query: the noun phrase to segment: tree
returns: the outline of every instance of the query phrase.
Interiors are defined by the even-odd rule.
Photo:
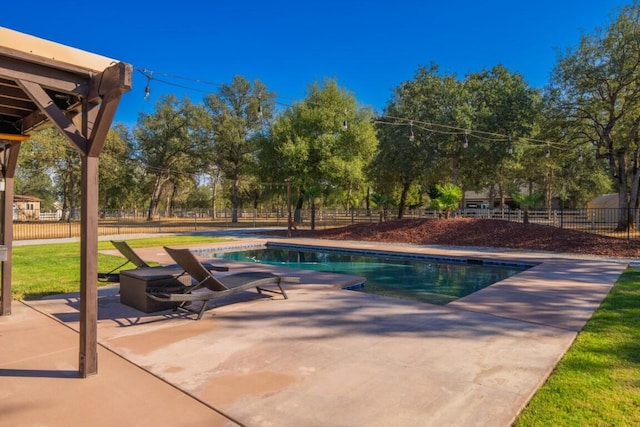
[[[299,214],[306,193],[311,187],[320,186],[324,195],[343,189],[355,188],[365,183],[365,168],[371,160],[377,147],[377,140],[370,110],[358,107],[354,96],[338,86],[335,80],[326,80],[322,85],[316,82],[309,87],[308,93],[304,100],[286,109],[274,122],[270,129],[269,135],[260,141],[260,150],[261,176],[281,182],[290,178],[293,187],[299,195],[296,207],[296,219],[299,224]]]
[[[378,132],[380,143],[379,149],[371,169],[371,179],[376,183],[378,192],[391,193],[390,185],[400,187],[398,207],[398,218],[402,219],[407,203],[407,198],[413,185],[428,178],[437,181],[446,177],[456,176],[459,168],[459,148],[463,148],[459,136],[451,135],[450,129],[441,128],[433,124],[455,125],[460,122],[464,123],[465,109],[464,103],[457,104],[455,100],[462,100],[461,89],[455,75],[441,75],[436,64],[432,64],[428,67],[420,67],[412,80],[406,81],[394,90],[393,96],[379,121]]]
[[[468,94],[474,130],[467,136],[469,140],[465,168],[468,185],[476,189],[497,187],[500,206],[504,206],[507,188],[515,181],[519,179],[520,168],[513,155],[515,146],[522,138],[531,136],[535,129],[537,115],[540,108],[540,97],[537,90],[529,87],[521,74],[511,72],[500,64],[488,70],[469,74],[466,78],[464,87]]]
[[[374,193],[371,197],[371,202],[372,200],[373,205],[379,209],[379,221],[382,222],[387,219],[387,213],[390,208],[396,205],[395,200],[391,197],[385,194],[378,193]]]
[[[529,223],[529,217],[530,209],[535,206],[540,200],[540,196],[534,193],[524,194],[516,192],[512,194],[512,198],[518,203],[523,210],[523,221],[524,225]]]
[[[62,202],[63,215],[60,220],[66,220],[70,219],[79,206],[80,196],[80,188],[79,184],[80,174],[80,154],[70,147],[65,139],[56,128],[46,128],[32,136],[29,143],[29,150],[21,150],[19,162],[20,168],[17,175],[28,179],[32,177],[46,186],[48,186],[44,175],[48,175],[53,182],[53,194],[55,199]],[[18,184],[18,188],[22,187],[27,188],[30,184],[25,180]],[[42,186],[39,190],[46,190]],[[45,200],[51,199],[44,197]]]
[[[543,197],[545,208],[550,212],[553,198],[560,199],[564,207],[579,208],[585,206],[588,201],[599,195],[612,192],[612,182],[606,170],[606,162],[596,157],[594,150],[581,148],[580,139],[571,131],[572,125],[556,101],[553,88],[544,88],[542,105],[537,122],[537,130],[532,141],[519,143],[513,157],[517,157],[520,170],[517,175],[524,180],[524,184],[533,183]],[[546,145],[543,141],[549,141]]]
[[[639,206],[640,185],[640,3],[635,2],[622,8],[617,18],[613,19],[605,29],[597,29],[594,33],[583,35],[579,45],[575,50],[569,49],[559,60],[553,71],[552,84],[558,105],[569,119],[571,133],[574,139],[582,143],[584,150],[595,147],[597,157],[606,159],[609,173],[616,186],[621,214],[618,221],[618,230],[623,230],[633,226],[634,221],[633,212]]]
[[[463,190],[454,184],[450,183],[443,184],[435,184],[436,196],[432,200],[432,208],[436,209],[436,210],[445,212],[445,218],[449,218],[452,210],[454,210],[458,208],[463,196]]]
[[[140,189],[141,173],[133,157],[133,145],[127,128],[123,124],[118,124],[108,132],[104,148],[100,156],[99,180],[100,184],[100,207],[107,209],[118,209],[124,207],[133,207],[143,196]]]
[[[41,210],[49,210],[54,208],[54,204],[56,200],[53,180],[54,166],[53,157],[53,146],[57,143],[63,142],[60,135],[55,132],[54,128],[48,128],[33,135],[31,139],[21,144],[22,145],[15,176],[15,193],[21,195],[26,195],[38,197],[41,201]]]
[[[231,85],[225,84],[220,86],[218,93],[205,96],[204,105],[210,121],[210,128],[213,134],[211,139],[212,147],[210,161],[225,177],[233,182],[232,201],[232,222],[238,222],[239,194],[240,179],[251,171],[255,166],[257,145],[256,140],[257,136],[263,129],[267,120],[271,119],[274,108],[275,92],[270,92],[259,80],[255,80],[253,84],[241,76],[235,76]]]
[[[158,213],[159,204],[166,192],[171,189],[167,185],[179,174],[189,174],[193,175],[200,165],[198,147],[199,140],[192,135],[191,127],[195,111],[194,105],[186,98],[180,102],[172,95],[160,99],[156,105],[156,111],[152,114],[140,114],[138,121],[133,131],[133,136],[137,144],[137,155],[139,160],[145,168],[148,181],[150,197],[147,215],[147,220],[152,220]]]

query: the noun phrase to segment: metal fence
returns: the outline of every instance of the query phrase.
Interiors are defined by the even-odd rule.
[[[99,234],[106,235],[200,231],[230,228],[253,228],[276,227],[281,228],[287,226],[287,212],[272,210],[242,209],[237,212],[238,222],[232,222],[233,210],[212,211],[195,209],[180,211],[171,216],[160,216],[149,221],[141,211],[100,211]],[[640,212],[636,210],[597,208],[598,209],[556,210],[533,210],[528,213],[530,223],[539,224],[627,239],[640,239]],[[80,233],[80,225],[78,212],[57,215],[62,220],[13,221],[14,240],[78,237]],[[370,223],[394,219],[397,215],[396,210],[354,210],[347,212],[340,209],[323,209],[317,211],[315,217],[315,229],[326,229],[358,223]],[[450,216],[482,218],[519,222],[524,222],[525,213],[521,210],[499,209],[466,209],[452,212]],[[443,216],[442,212],[421,209],[408,211],[403,217],[407,218],[437,218]],[[299,215],[299,228],[309,228],[311,215],[310,211],[304,210]],[[634,218],[634,226],[617,232],[619,218]]]

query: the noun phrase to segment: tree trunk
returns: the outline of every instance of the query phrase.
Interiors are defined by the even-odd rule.
[[[459,181],[460,161],[460,155],[456,154],[455,153],[453,158],[452,165],[452,183],[457,186]]]
[[[553,189],[553,185],[554,177],[553,170],[550,170],[547,174],[546,178],[545,199],[545,207],[547,214],[547,218],[551,218],[551,209]]]
[[[370,204],[370,187],[367,187],[365,202],[366,210],[366,214],[368,217],[371,213]]]
[[[635,223],[636,207],[638,206],[640,194],[640,168],[636,168],[631,171],[627,170],[625,157],[621,155],[617,158],[618,166],[616,177],[616,183],[618,190],[618,197],[619,217],[616,231],[625,231],[633,228]],[[628,190],[628,177],[631,181],[630,190]]]
[[[234,223],[238,223],[238,193],[239,181],[236,177],[233,184],[232,199],[232,218],[231,222]]]
[[[488,193],[489,199],[489,209],[493,209],[495,204],[495,196],[496,190],[495,185],[491,185],[491,186],[489,189],[489,195]]]
[[[212,206],[211,204],[212,212],[211,217],[214,221],[217,217],[216,211],[217,189],[220,178],[220,172],[218,169],[214,169],[211,175],[212,191]]]
[[[311,230],[315,230],[316,212],[316,204],[314,200],[311,200]]]
[[[302,211],[304,199],[304,194],[303,190],[298,192],[298,197],[296,203],[294,215],[294,223],[298,225],[302,225]]]
[[[406,204],[407,195],[410,187],[410,183],[403,183],[402,186],[401,194],[399,203],[398,208],[398,214],[397,218],[402,220],[404,212]]]
[[[156,175],[153,187],[152,189],[152,193],[149,205],[147,217],[147,221],[152,221],[157,214],[160,199],[162,195],[162,190],[167,179],[164,175],[164,172]]]
[[[174,183],[172,187],[171,193],[168,202],[168,211],[167,216],[174,217],[176,208],[175,203],[175,197],[176,199],[178,189],[176,184]]]

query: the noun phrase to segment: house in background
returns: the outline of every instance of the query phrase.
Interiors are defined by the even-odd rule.
[[[594,222],[601,222],[614,223],[619,220],[618,209],[619,211],[619,197],[618,193],[609,193],[596,197],[587,203],[587,218]]]
[[[37,197],[21,195],[14,195],[13,212],[13,221],[21,221],[40,220],[40,210],[41,200]]]

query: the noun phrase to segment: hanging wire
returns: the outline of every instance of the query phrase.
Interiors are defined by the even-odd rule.
[[[416,120],[411,118],[399,117],[387,115],[381,115],[373,122],[388,125],[401,125],[404,123],[412,124],[425,131],[443,134],[449,134],[454,135],[464,133],[465,141],[465,149],[468,145],[468,138],[472,137],[491,142],[504,142],[508,140],[510,145],[510,152],[513,152],[513,148],[510,136],[497,133],[477,130],[448,125]],[[178,79],[198,84],[219,87],[223,84],[215,82],[167,73],[149,70],[150,69],[134,67],[134,69],[144,75],[147,79],[147,84],[145,87],[145,99],[150,98],[150,83],[152,79],[160,83],[193,91],[205,93],[210,93],[210,90],[205,90],[190,86],[184,85],[158,78],[157,76],[161,76],[173,79]],[[518,137],[519,140],[531,143],[556,147],[558,149],[562,149],[565,147],[556,142],[525,137]],[[345,117],[342,123],[342,130],[347,132],[349,125],[347,119],[347,109],[344,110]],[[275,100],[275,104],[287,107],[292,107],[293,103],[286,103]],[[258,114],[261,118],[263,114],[262,105],[258,105]],[[294,104],[299,101],[291,98]],[[277,97],[280,99],[288,99],[290,98]]]

